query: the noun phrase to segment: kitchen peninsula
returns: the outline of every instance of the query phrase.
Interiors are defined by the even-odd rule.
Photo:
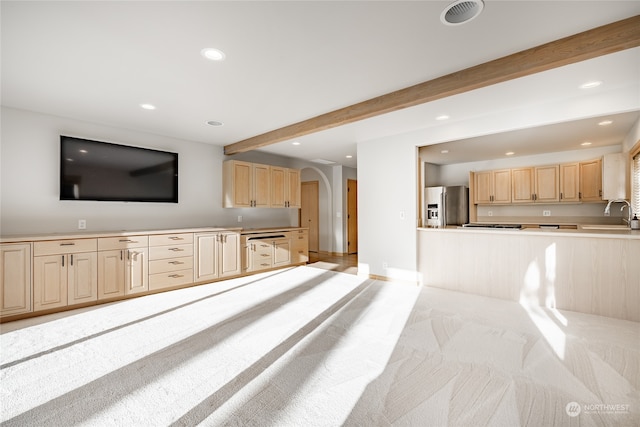
[[[578,225],[575,229],[563,229],[527,228],[519,229],[445,228],[418,228],[418,263],[424,285],[491,297],[517,301],[524,305],[562,309],[635,321],[640,320],[640,231],[604,226],[592,228]]]

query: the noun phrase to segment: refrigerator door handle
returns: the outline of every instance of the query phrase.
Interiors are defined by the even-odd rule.
[[[446,218],[447,212],[446,201],[447,195],[445,190],[443,188],[443,192],[441,194],[441,207],[439,210],[439,218],[440,226],[444,228],[446,225]]]

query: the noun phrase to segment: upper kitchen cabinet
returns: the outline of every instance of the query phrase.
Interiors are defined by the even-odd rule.
[[[240,161],[230,160],[223,163],[223,207],[227,208],[234,207],[270,207],[270,166]]]
[[[499,170],[476,172],[474,179],[475,188],[474,195],[474,204],[506,204],[511,203],[511,169],[505,169]]]
[[[271,195],[271,207],[300,208],[300,193],[301,189],[300,180],[300,170],[281,167],[271,166],[271,181],[270,185]]]
[[[512,203],[547,203],[559,201],[559,189],[558,176],[559,170],[557,165],[552,166],[532,167],[512,169]]]
[[[301,195],[300,170],[232,160],[224,162],[223,171],[223,207],[247,207],[300,208]]]
[[[571,202],[580,202],[580,164],[578,163],[559,164],[560,184],[560,202],[570,203]]]
[[[580,200],[583,202],[602,201],[602,160],[600,159],[579,163],[580,171],[580,181],[579,185],[580,191]]]

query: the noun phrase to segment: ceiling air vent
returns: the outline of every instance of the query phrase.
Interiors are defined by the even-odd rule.
[[[484,7],[484,3],[483,0],[458,0],[448,6],[442,13],[440,18],[443,23],[447,25],[459,25],[468,22],[478,16],[482,11]]]

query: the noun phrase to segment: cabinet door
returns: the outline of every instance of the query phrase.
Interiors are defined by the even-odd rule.
[[[4,316],[32,312],[31,297],[31,244],[5,244],[0,246],[0,315]]]
[[[290,239],[281,239],[273,241],[273,266],[280,266],[289,265],[291,262],[291,243]]]
[[[286,195],[286,191],[287,187],[285,182],[287,178],[287,172],[286,168],[272,166],[270,169],[270,180],[271,178],[270,187],[271,185],[270,192],[271,197],[270,200],[270,206],[275,208],[279,208],[286,207],[287,198]]]
[[[252,203],[253,167],[251,163],[238,161],[228,161],[223,163],[223,207],[250,207]]]
[[[291,264],[307,263],[309,258],[308,255],[308,230],[300,230],[297,232],[292,232],[291,257]]]
[[[598,159],[593,161],[585,162],[580,162],[580,191],[581,201],[585,202],[594,201],[602,201],[602,171],[601,160]]]
[[[125,294],[129,295],[148,291],[148,279],[149,275],[148,266],[149,250],[146,248],[127,249],[125,273]]]
[[[98,299],[104,299],[122,296],[125,294],[125,250],[114,250],[110,251],[100,251],[98,254]]]
[[[512,193],[511,200],[512,203],[532,203],[534,200],[534,193],[533,168],[516,168],[511,170],[511,175],[512,179],[511,188]]]
[[[491,203],[492,199],[493,192],[492,187],[492,171],[485,171],[483,172],[477,172],[475,175],[475,180],[474,203],[477,204],[487,204]]]
[[[559,166],[560,182],[560,202],[580,202],[579,174],[580,172],[579,163],[571,163],[569,164],[563,164]]]
[[[196,250],[195,265],[195,282],[218,278],[219,275],[217,262],[218,256],[219,233],[208,233],[206,234],[196,234],[195,239]]]
[[[70,254],[66,256],[69,263],[68,268],[67,289],[68,287],[68,304],[70,305],[97,300],[97,252],[86,253]]]
[[[286,190],[287,198],[287,207],[294,208],[301,208],[301,185],[300,170],[296,169],[286,169],[287,177],[286,181],[287,191]]]
[[[559,185],[558,176],[559,170],[557,165],[552,166],[538,167],[535,168],[535,203],[546,203],[557,202],[560,200],[559,193]]]
[[[240,239],[240,233],[221,233],[219,257],[218,260],[220,277],[223,277],[237,275],[241,273]]]
[[[270,165],[253,164],[253,207],[270,207],[270,183],[271,179],[270,170]]]
[[[493,203],[511,203],[511,172],[510,168],[505,170],[497,170],[492,172],[493,178]]]
[[[67,255],[34,256],[34,289],[34,311],[44,310],[52,308],[63,307],[67,305],[67,270],[68,266]]]

